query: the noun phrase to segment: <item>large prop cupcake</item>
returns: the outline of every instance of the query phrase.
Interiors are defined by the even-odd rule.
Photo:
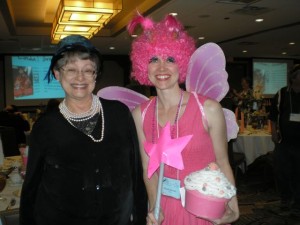
[[[185,202],[185,206],[186,210],[199,217],[211,220],[220,218],[223,216],[227,202],[234,196],[236,195],[236,188],[232,185],[221,171],[216,163],[210,163],[207,167],[201,170],[192,173],[187,176],[184,181],[186,192]]]

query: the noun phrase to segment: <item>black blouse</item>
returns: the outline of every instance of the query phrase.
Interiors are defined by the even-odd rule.
[[[131,114],[127,107],[120,102],[101,99],[104,112],[104,138],[102,142],[95,142],[89,137],[68,123],[58,110],[44,115],[35,123],[30,138],[29,158],[21,196],[20,213],[20,225],[27,225],[62,224],[83,225],[120,225],[135,224],[130,221],[132,216],[137,223],[143,224],[146,216],[146,194],[142,179],[142,175],[136,130]],[[94,131],[101,131],[101,116],[99,118]]]

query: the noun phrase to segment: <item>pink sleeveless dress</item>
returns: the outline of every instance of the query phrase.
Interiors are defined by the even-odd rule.
[[[180,186],[184,187],[184,178],[192,172],[202,169],[207,166],[210,162],[215,161],[215,156],[211,139],[209,135],[203,127],[201,112],[195,96],[191,93],[184,114],[178,119],[178,137],[193,134],[193,137],[182,152],[184,167],[182,171],[169,166],[165,165],[164,177],[166,177],[180,180]],[[211,224],[210,222],[199,218],[188,212],[182,207],[181,200],[166,196],[163,195],[161,199],[161,206],[163,210],[165,218],[162,225],[207,225]],[[155,141],[157,138],[156,128],[157,124],[155,112],[155,99],[153,99],[141,105],[142,115],[144,118],[143,129],[148,142],[152,142],[153,137]],[[203,105],[206,98],[202,96],[198,95],[199,102]],[[176,130],[176,125],[172,128]],[[160,131],[161,126],[158,126]],[[175,134],[177,137],[177,130]]]

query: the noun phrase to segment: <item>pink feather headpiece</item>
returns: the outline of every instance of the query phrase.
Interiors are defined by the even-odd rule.
[[[195,40],[187,34],[182,25],[176,18],[168,14],[162,21],[155,24],[150,18],[138,15],[128,24],[127,29],[130,34],[132,35],[137,25],[142,25],[143,33],[134,40],[132,44],[132,48],[130,56],[132,63],[132,69],[131,76],[141,84],[151,86],[153,85],[148,78],[148,74],[147,70],[150,59],[156,55],[165,59],[168,57],[173,57],[179,68],[179,83],[184,83],[187,73],[188,63],[192,54],[195,50]]]

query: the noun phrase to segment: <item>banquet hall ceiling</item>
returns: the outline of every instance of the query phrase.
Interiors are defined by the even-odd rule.
[[[111,20],[109,24],[90,40],[103,54],[112,55],[125,55],[129,53],[132,39],[125,30],[128,22],[138,11],[144,15],[150,16],[156,21],[161,20],[166,14],[176,12],[179,19],[187,29],[190,35],[197,39],[197,45],[199,46],[207,42],[216,42],[222,47],[227,58],[243,57],[282,58],[300,59],[300,0],[294,0],[123,0],[123,9],[121,13]],[[55,45],[51,44],[50,36],[53,18],[60,0],[0,0],[0,54],[45,54],[54,53]],[[264,22],[258,23],[254,21],[259,18],[263,18]],[[205,40],[199,40],[203,35]],[[113,46],[114,50],[109,49]],[[243,50],[247,50],[246,54]]]

